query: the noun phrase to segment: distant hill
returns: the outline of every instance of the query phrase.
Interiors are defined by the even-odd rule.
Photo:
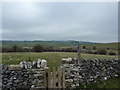
[[[22,47],[27,46],[33,46],[37,44],[40,44],[44,46],[45,47],[50,47],[51,46],[56,48],[61,47],[73,46],[77,46],[79,42],[81,45],[89,45],[93,44],[97,44],[99,43],[90,42],[78,41],[80,42],[76,41],[69,40],[71,41],[2,41],[2,46],[5,47],[11,47],[15,45]]]
[[[96,47],[97,51],[99,49],[105,49],[111,51],[109,50],[117,51],[118,49],[118,42],[114,43],[98,43],[92,42],[78,41],[80,42],[71,40],[67,41],[57,41],[51,40],[53,41],[2,41],[2,47],[9,48],[14,47],[12,46],[16,45],[20,47],[26,47],[30,46],[31,47],[37,44],[40,44],[44,46],[45,47],[60,48],[76,48],[78,46],[78,42],[81,46],[85,46],[87,49],[92,50],[93,50],[93,47]]]
[[[87,45],[87,47],[91,49],[95,46],[97,50],[98,49],[103,49],[114,50],[118,50],[118,45],[119,47],[118,43],[119,45],[120,43],[116,42],[117,43],[107,43],[97,44]]]

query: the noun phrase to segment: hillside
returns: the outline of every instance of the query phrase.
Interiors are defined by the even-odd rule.
[[[100,43],[86,44],[81,44],[81,47],[85,46],[88,50],[93,50],[93,47],[96,47],[96,50],[101,49],[105,49],[111,51],[118,51],[118,48],[120,43],[116,42],[117,43]],[[65,47],[60,47],[63,48],[74,48],[74,46],[63,46]],[[76,46],[77,46],[77,45],[76,44]]]
[[[94,45],[96,48],[97,49],[105,49],[114,50],[118,50],[118,46],[120,46],[117,44],[120,44],[120,43],[119,43],[115,42],[117,43],[107,43],[97,44],[87,45],[88,48],[92,49]]]
[[[51,46],[55,48],[62,47],[75,46],[79,45],[78,44],[78,41],[2,41],[2,45],[3,47],[7,47],[7,48],[11,47],[15,45],[22,47],[27,46],[34,46],[36,44],[40,44],[44,46],[45,47],[50,47]],[[97,43],[89,42],[80,41],[79,43],[83,45],[95,44]]]
[[[20,47],[22,47],[31,46],[31,47],[37,44],[40,44],[44,46],[45,47],[61,48],[75,48],[76,49],[78,45],[78,41],[2,41],[2,47],[9,48],[14,47],[12,46],[16,45]],[[89,42],[79,41],[79,43],[81,46],[81,47],[85,46],[88,50],[93,50],[93,47],[96,47],[96,50],[101,49],[105,49],[109,51],[117,51],[118,50],[118,46],[119,46],[117,42],[115,43],[99,43]]]

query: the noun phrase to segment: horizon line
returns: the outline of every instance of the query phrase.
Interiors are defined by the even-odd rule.
[[[91,41],[78,40],[11,40],[7,39],[9,40],[0,40],[1,41],[74,41],[81,42],[85,42],[98,43],[119,43],[120,41],[116,41],[104,42]]]

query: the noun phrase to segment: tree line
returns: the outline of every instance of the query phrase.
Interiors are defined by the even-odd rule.
[[[16,45],[15,45],[10,48],[2,47],[2,51],[3,53],[6,52],[77,52],[77,50],[73,48],[61,48],[63,49],[59,48],[55,48],[51,46],[49,47],[43,47],[42,45],[38,44],[36,45],[35,45],[32,47],[20,47]]]
[[[32,47],[20,47],[16,45],[15,45],[10,48],[2,47],[2,51],[3,53],[6,52],[77,52],[77,48],[55,48],[51,46],[49,47],[45,47],[39,44],[37,44]],[[86,46],[82,46],[82,49],[86,49],[87,50],[82,53],[94,54],[107,55],[107,54],[112,55],[116,55],[116,53],[111,51],[109,52],[107,52],[108,48],[107,50],[103,49],[97,49],[96,45],[95,47],[94,45],[92,50],[88,50]]]

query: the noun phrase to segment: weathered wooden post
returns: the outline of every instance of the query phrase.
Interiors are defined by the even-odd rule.
[[[80,45],[78,43],[78,47],[77,52],[78,52],[77,59],[76,61],[78,61],[75,63],[79,65],[80,64],[81,52]]]
[[[51,81],[51,85],[50,85],[52,89],[53,87],[53,72],[50,72],[50,76],[51,80],[50,83]]]
[[[51,88],[51,79],[50,76],[51,78],[50,72],[48,67],[47,67],[45,68],[44,69],[44,88]]]
[[[77,51],[78,51],[77,59],[76,62],[77,60],[76,64],[81,65],[81,53],[85,51],[87,49],[82,49],[80,45],[78,43],[78,47]]]
[[[66,67],[62,66],[62,88],[65,89],[65,68]]]
[[[58,78],[57,77],[58,87],[56,88],[61,89],[63,90],[65,87],[65,68],[63,66],[59,66],[57,70]]]
[[[61,67],[58,67],[57,71],[58,75],[58,82],[57,80],[58,84],[58,88],[62,88],[61,83],[62,83],[61,80],[62,72]]]
[[[55,67],[53,67],[53,89],[56,88],[56,74]]]

